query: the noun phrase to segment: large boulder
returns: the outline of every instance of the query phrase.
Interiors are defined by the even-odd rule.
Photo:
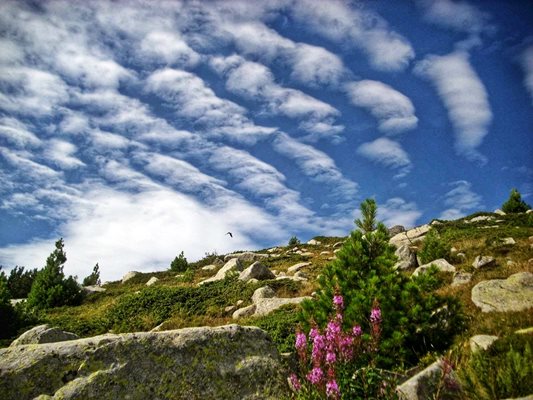
[[[157,283],[160,280],[156,277],[154,276],[152,277],[147,281],[145,285],[147,286],[151,286]]]
[[[278,399],[287,395],[286,377],[274,344],[265,332],[258,328],[233,325],[214,328],[210,327],[192,328],[159,332],[148,332],[121,334],[108,334],[89,338],[57,343],[11,347],[0,350],[0,392],[3,400],[18,400],[33,399],[41,395],[43,399],[99,399],[103,400],[134,399]]]
[[[392,237],[398,234],[406,231],[405,227],[401,225],[396,225],[388,229],[388,232],[390,237]]]
[[[311,262],[301,262],[303,263],[298,263],[289,267],[287,271],[290,273],[293,273],[298,271],[303,268],[311,265]]]
[[[218,281],[224,279],[228,273],[233,272],[241,272],[243,268],[242,264],[238,258],[232,258],[218,271],[216,275],[212,277],[202,281],[198,284],[201,285],[210,282]]]
[[[476,352],[480,350],[486,350],[499,338],[498,336],[490,335],[474,335],[469,339],[469,343],[471,351],[472,352]]]
[[[451,286],[454,287],[460,286],[469,283],[472,279],[473,274],[471,273],[459,271],[461,272],[455,272]]]
[[[58,328],[49,326],[48,324],[44,324],[35,327],[25,332],[11,343],[10,347],[21,346],[19,345],[37,344],[52,343],[72,340],[79,339],[79,337],[73,333],[63,331]]]
[[[418,264],[417,261],[416,253],[411,250],[409,244],[403,244],[395,251],[395,255],[397,256],[399,261],[395,265],[395,269],[401,269],[399,270],[407,269],[416,268]]]
[[[257,261],[241,272],[239,276],[239,280],[248,281],[251,279],[263,280],[274,279],[276,278],[275,274],[271,271],[263,264]]]
[[[390,239],[389,243],[398,247],[402,246],[404,244],[413,244],[422,241],[430,229],[430,225],[426,224],[397,234]]]
[[[413,272],[413,276],[416,276],[424,272],[433,266],[434,266],[441,272],[455,272],[455,267],[449,263],[449,262],[444,259],[436,259],[438,260],[430,261],[432,262],[420,266]]]
[[[474,286],[471,293],[471,298],[474,304],[480,308],[482,312],[490,312],[495,311],[499,312],[520,311],[528,309],[533,307],[533,273],[527,272],[521,272],[512,275],[506,279],[496,279],[483,281]]]

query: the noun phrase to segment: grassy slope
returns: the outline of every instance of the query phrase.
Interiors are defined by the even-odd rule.
[[[176,273],[170,271],[141,274],[125,284],[114,282],[105,285],[107,292],[90,295],[79,307],[65,307],[49,310],[44,316],[45,320],[84,337],[111,331],[120,332],[138,330],[149,330],[162,323],[162,329],[168,329],[204,325],[220,325],[235,322],[224,308],[235,304],[237,300],[243,300],[243,306],[250,303],[250,297],[254,290],[266,283],[244,284],[234,279],[197,289],[197,283],[215,273],[201,270],[201,266],[213,260],[212,256],[191,266],[192,270],[180,278],[176,278]],[[524,271],[533,272],[533,248],[529,237],[533,235],[533,216],[523,214],[502,216],[484,213],[478,213],[463,219],[434,226],[450,246],[467,255],[464,260],[458,259],[451,260],[459,271],[474,272],[473,280],[468,284],[454,288],[446,284],[440,291],[460,298],[468,317],[468,327],[457,341],[458,345],[474,334],[485,334],[506,335],[518,329],[533,326],[533,313],[527,311],[512,313],[481,313],[469,298],[473,286],[482,280],[507,277],[515,272]],[[304,269],[309,278],[308,282],[298,283],[286,280],[268,282],[280,297],[292,297],[310,295],[317,287],[316,278],[333,254],[333,244],[344,238],[317,237],[321,245],[298,245],[303,252],[312,252],[313,256],[303,256],[289,252],[293,247],[280,247],[281,257],[267,259],[263,262],[273,270],[286,272],[289,267],[299,262],[310,261],[313,265]],[[255,324],[269,331],[281,350],[286,351],[290,349],[296,317],[295,307],[287,307],[266,317],[245,319],[238,323]],[[471,265],[477,255],[493,255],[497,261],[497,266],[486,270],[474,271]],[[495,220],[472,223],[464,222],[478,215],[491,215]],[[497,238],[513,237],[517,243],[513,246],[501,246]],[[153,275],[160,281],[150,289],[144,285]],[[446,279],[451,283],[451,274]],[[266,248],[258,253],[266,252]]]

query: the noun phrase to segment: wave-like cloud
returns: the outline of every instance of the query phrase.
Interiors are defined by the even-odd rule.
[[[470,64],[468,54],[460,51],[443,56],[430,55],[416,65],[415,72],[419,75],[429,79],[436,88],[439,95],[448,111],[448,115],[453,125],[456,138],[455,146],[458,153],[479,161],[486,162],[485,157],[481,155],[477,149],[482,143],[484,138],[488,133],[489,126],[493,117],[490,106],[487,92],[482,82]]]

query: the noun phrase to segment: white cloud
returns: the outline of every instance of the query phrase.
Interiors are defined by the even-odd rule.
[[[59,177],[61,173],[43,164],[31,160],[32,156],[31,154],[23,151],[17,151],[17,152],[4,148],[0,147],[0,155],[11,165],[18,176],[23,176],[25,180],[29,179],[37,181],[44,180],[51,180]]]
[[[61,104],[68,101],[67,85],[57,76],[48,72],[32,68],[18,66],[16,67],[1,67],[0,70],[0,100],[0,108],[15,114],[42,116],[52,114],[54,109]]]
[[[455,146],[458,153],[465,155],[470,158],[482,161],[486,159],[476,150],[482,143],[484,138],[488,133],[489,126],[492,120],[492,115],[487,92],[482,82],[470,64],[467,53],[458,51],[444,56],[430,55],[416,65],[415,72],[431,81],[436,88],[438,93],[447,109],[449,117],[453,125],[456,138]]]
[[[424,18],[428,21],[435,24],[461,32],[466,32],[479,33],[487,27],[488,14],[479,10],[478,8],[464,1],[440,0],[420,0],[416,3],[424,9]]]
[[[332,187],[331,192],[333,196],[345,201],[354,199],[357,192],[357,184],[346,178],[343,175],[336,165],[334,160],[325,153],[307,144],[302,143],[284,133],[279,133],[275,138],[272,144],[275,151],[292,160],[297,164],[303,174],[318,182],[326,184]]]
[[[388,199],[385,204],[380,204],[378,207],[378,219],[382,221],[387,227],[391,227],[395,225],[401,225],[407,228],[415,226],[416,222],[423,213],[418,208],[415,202],[407,202],[403,199],[395,196],[394,198]]]
[[[405,68],[415,56],[413,48],[405,38],[390,29],[385,21],[378,15],[361,7],[357,9],[350,8],[344,1],[328,1],[327,8],[320,2],[312,0],[302,0],[294,3],[291,10],[294,17],[300,22],[305,24],[315,32],[333,41],[353,45],[361,49],[368,55],[371,65],[377,69],[384,70],[400,70]]]
[[[416,128],[419,119],[415,115],[415,109],[411,101],[408,97],[382,82],[370,80],[363,80],[355,82],[351,82],[345,85],[345,89],[351,102],[356,106],[362,107],[369,111],[372,115],[378,119],[380,131],[393,134]]]
[[[237,199],[221,202],[219,206],[208,208],[188,196],[160,188],[133,194],[106,188],[95,188],[83,194],[85,201],[73,204],[73,214],[79,217],[75,220],[70,220],[56,232],[64,238],[67,257],[65,272],[83,277],[89,274],[94,264],[99,261],[103,280],[118,279],[129,270],[150,271],[167,269],[172,259],[182,250],[190,261],[203,257],[205,251],[216,251],[221,254],[244,248],[254,248],[256,239],[278,240],[285,239],[288,234],[273,222],[267,214],[245,202]],[[30,267],[42,267],[47,257],[53,249],[54,240],[36,239],[28,243],[0,248],[0,258],[5,265],[24,265]],[[224,233],[228,231],[234,232],[232,240]]]
[[[526,88],[529,92],[532,99],[532,105],[533,103],[533,46],[529,46],[522,54],[521,59],[522,66],[524,70],[525,76],[524,80],[524,84]]]
[[[212,68],[219,73],[226,76],[226,88],[230,91],[246,98],[260,102],[267,108],[270,113],[279,114],[295,119],[305,119],[300,122],[299,128],[312,133],[312,141],[325,136],[333,136],[341,132],[345,128],[340,125],[334,125],[334,118],[340,114],[335,108],[328,104],[297,90],[283,87],[275,83],[273,75],[269,68],[261,64],[244,60],[241,56],[231,56],[226,58],[218,57],[213,58],[211,62]]]
[[[440,219],[451,220],[460,218],[464,216],[469,212],[482,206],[482,197],[472,190],[472,185],[469,181],[461,180],[449,184],[454,187],[444,195],[444,205],[450,208],[442,212],[439,217]]]
[[[323,48],[302,43],[297,45],[290,56],[290,63],[292,67],[291,77],[297,81],[312,86],[329,85],[335,87],[339,84],[339,82],[345,73],[345,68],[341,59],[336,55]]]
[[[24,53],[22,49],[18,45],[12,41],[4,38],[0,38],[0,64],[6,65],[9,64],[14,64],[18,63],[24,59]]]
[[[73,144],[69,142],[57,139],[52,139],[47,142],[44,152],[44,156],[50,159],[50,160],[61,168],[66,169],[73,169],[85,166],[85,163],[73,156],[77,151],[77,147]]]
[[[399,169],[399,173],[396,176],[397,178],[405,176],[411,169],[411,162],[409,156],[399,143],[386,138],[379,138],[371,142],[364,143],[357,148],[357,154],[358,154],[382,165],[392,168]]]
[[[41,140],[33,133],[29,129],[27,125],[18,120],[14,118],[4,117],[0,119],[0,137],[4,137],[7,141],[17,146],[23,148],[27,146],[32,147],[41,145]]]
[[[122,149],[126,148],[130,145],[130,141],[122,136],[108,132],[96,130],[91,133],[91,137],[93,144],[96,148],[111,149]]]
[[[187,43],[177,34],[171,31],[152,31],[141,41],[140,46],[141,53],[146,56],[157,62],[162,62],[168,64],[173,64],[186,67],[194,67],[200,62],[201,56],[189,47]]]

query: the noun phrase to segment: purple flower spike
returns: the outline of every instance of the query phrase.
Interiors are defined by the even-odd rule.
[[[320,367],[316,367],[312,369],[310,373],[308,373],[307,378],[312,384],[316,385],[320,383],[324,376],[324,374],[321,368]]]
[[[373,308],[371,312],[370,319],[371,323],[375,324],[381,322],[381,312],[380,308]]]
[[[333,398],[337,399],[340,393],[339,387],[336,381],[335,380],[331,380],[326,383],[326,394],[328,398]]]
[[[296,341],[295,346],[297,350],[302,350],[306,348],[307,342],[306,335],[302,332],[297,332],[296,335]]]
[[[335,306],[338,310],[342,310],[344,306],[344,301],[342,295],[338,294],[335,294],[333,298],[333,302]]]
[[[361,326],[357,325],[353,327],[352,331],[354,336],[357,337],[361,336],[362,335],[362,331]]]
[[[290,380],[290,384],[295,391],[299,391],[301,388],[301,384],[295,373],[291,374],[289,378]]]
[[[336,362],[336,356],[334,352],[327,352],[326,357],[326,362],[330,364],[332,364]]]

